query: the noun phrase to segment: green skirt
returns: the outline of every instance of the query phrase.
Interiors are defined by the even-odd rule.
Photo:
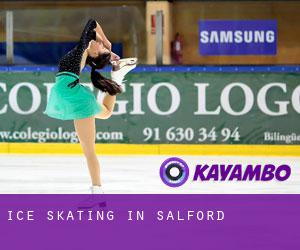
[[[69,72],[59,72],[56,76],[55,83],[51,90],[50,94],[45,111],[42,112],[50,117],[58,119],[65,120],[81,119],[93,116],[101,111],[101,107],[98,103],[92,91],[88,87],[84,86],[78,82],[79,80],[79,76],[73,73]],[[76,81],[79,83],[75,83]]]

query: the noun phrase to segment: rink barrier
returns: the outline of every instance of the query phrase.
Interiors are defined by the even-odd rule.
[[[300,73],[300,65],[246,65],[234,65],[218,66],[210,65],[212,66],[199,65],[195,66],[191,65],[167,65],[163,66],[147,65],[138,65],[132,72],[138,73],[145,72],[203,72],[207,73],[212,72],[245,72],[249,73],[254,72],[287,73],[285,72],[296,73]],[[0,66],[0,72],[57,72],[58,69],[57,66],[44,66],[40,65],[29,66],[31,65],[21,66],[16,65],[14,66]],[[101,70],[105,72],[110,72],[111,68],[109,66]],[[89,68],[85,67],[82,72],[89,72]]]
[[[97,143],[95,148],[97,154],[102,155],[215,155],[254,156],[300,156],[300,145],[219,145],[212,145],[206,144],[202,145],[192,144],[116,144],[99,144]],[[0,153],[27,154],[82,154],[83,152],[80,143],[0,143]]]
[[[141,155],[146,154],[153,155],[227,155],[280,156],[300,156],[300,145],[271,145],[241,144],[237,145],[211,144],[96,144],[96,150],[97,154],[110,155]],[[132,72],[200,72],[245,72],[249,73],[254,72],[271,72],[284,73],[289,72],[298,74],[300,71],[300,65],[284,65],[268,66],[269,65],[256,66],[247,65],[235,66],[164,66],[140,65]],[[72,143],[35,143],[23,142],[19,143],[15,142],[0,142],[0,153],[33,154],[82,154],[82,150],[80,144]],[[57,66],[0,66],[0,72],[57,72]],[[107,67],[104,71],[109,72],[111,67]],[[87,72],[88,68],[83,70]]]

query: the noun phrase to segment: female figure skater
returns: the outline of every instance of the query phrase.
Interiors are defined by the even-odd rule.
[[[111,51],[111,44],[105,35],[100,25],[94,19],[90,19],[87,23],[83,31],[79,42],[74,48],[61,58],[58,67],[58,72],[56,75],[56,81],[51,90],[48,102],[44,114],[56,119],[67,120],[74,120],[74,126],[86,159],[92,183],[91,190],[91,194],[103,194],[100,176],[100,168],[95,149],[95,118],[102,119],[108,119],[112,114],[116,99],[116,95],[122,92],[122,81],[126,74],[136,66],[137,59],[133,58],[121,59]],[[98,103],[92,91],[87,87],[79,83],[79,76],[81,71],[87,63],[91,68],[91,79],[93,86],[106,93],[102,103]],[[95,70],[100,69],[111,63],[113,66],[111,73],[111,79],[106,78]]]

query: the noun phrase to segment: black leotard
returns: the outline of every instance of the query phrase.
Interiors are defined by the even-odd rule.
[[[80,66],[82,58],[82,56],[85,50],[88,46],[90,41],[92,40],[96,40],[96,32],[93,30],[96,28],[97,24],[95,20],[93,19],[89,19],[82,33],[80,40],[77,45],[60,59],[58,66],[58,72],[62,72],[64,71],[71,72],[75,74],[80,75]]]

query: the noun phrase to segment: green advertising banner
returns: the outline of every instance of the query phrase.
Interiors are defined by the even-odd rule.
[[[235,73],[159,72],[142,72],[129,74],[126,83],[126,90],[123,94],[118,95],[113,116],[109,119],[105,120],[96,119],[96,126],[97,130],[96,141],[103,143],[165,144],[293,144],[300,144],[300,74],[290,73]],[[43,114],[50,91],[54,83],[55,73],[51,72],[0,72],[0,142],[78,142],[74,128],[73,121],[64,121],[51,118]],[[89,78],[89,73],[81,73],[81,83],[92,88]],[[104,95],[94,90],[100,103]]]

